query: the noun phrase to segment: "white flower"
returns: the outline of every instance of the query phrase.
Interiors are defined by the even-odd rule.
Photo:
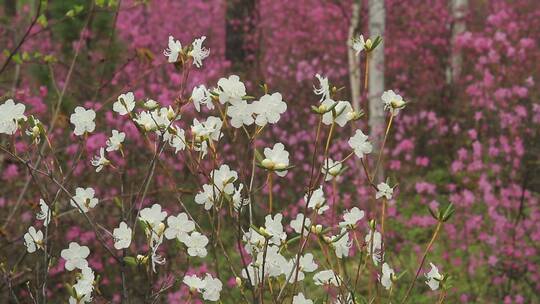
[[[108,152],[115,151],[119,150],[125,138],[125,133],[123,132],[119,132],[116,130],[112,130],[112,135],[106,142],[107,147],[106,150]]]
[[[223,78],[219,79],[217,92],[219,95],[219,100],[221,104],[226,104],[227,102],[232,103],[241,100],[246,94],[246,90],[245,85],[241,82],[239,77],[236,75],[232,75],[227,78]]]
[[[304,272],[310,273],[316,270],[318,266],[314,261],[312,253],[307,253],[299,258],[298,274],[296,274],[296,256],[287,263],[286,268],[284,272],[287,278],[289,283],[294,283],[296,279],[296,281],[302,281],[305,277]]]
[[[94,288],[94,285],[93,287],[95,276],[93,270],[87,266],[81,269],[81,272],[76,284],[74,285],[73,286],[78,297],[78,298],[90,296]],[[89,300],[91,301],[91,297]]]
[[[193,124],[191,128],[191,131],[196,140],[201,141],[209,140],[218,141],[223,135],[221,131],[222,124],[222,120],[220,118],[213,116],[209,116],[205,122],[199,122],[196,118],[193,120]]]
[[[350,211],[346,210],[343,215],[343,221],[339,223],[339,227],[355,226],[357,222],[363,218],[365,214],[365,212],[356,207],[353,207]]]
[[[400,109],[402,109],[405,107],[406,103],[401,96],[397,94],[393,91],[392,90],[388,90],[383,93],[381,97],[385,105],[383,109],[388,110],[393,114],[391,115],[395,116],[399,113]]]
[[[157,253],[157,245],[152,251],[151,261],[152,265],[153,272],[156,273],[156,266],[157,264],[162,265],[164,265],[166,261],[166,259]]]
[[[344,257],[348,257],[349,255],[349,251],[352,245],[352,243],[349,238],[349,235],[346,229],[347,228],[342,228],[340,235],[334,236],[331,238],[333,246],[335,250],[336,257],[340,259]]]
[[[372,256],[373,263],[377,266],[379,262],[381,262],[384,255],[382,252],[382,235],[378,231],[374,231],[373,235],[371,229],[365,238],[367,253]]]
[[[120,95],[117,100],[113,105],[113,111],[118,113],[120,115],[125,115],[133,111],[133,110],[135,106],[135,100],[134,95],[132,92],[128,92]]]
[[[76,268],[82,269],[87,267],[88,265],[86,258],[87,258],[90,252],[88,246],[81,246],[75,242],[71,242],[68,248],[61,251],[61,257],[66,261],[65,266],[66,270],[70,271]]]
[[[195,275],[186,275],[185,277],[184,275],[183,283],[187,285],[188,286],[190,290],[199,292],[204,288],[205,284],[205,282],[201,279]]]
[[[32,253],[36,251],[39,248],[43,248],[43,234],[41,230],[36,231],[36,229],[32,226],[30,226],[27,233],[24,234],[24,242],[27,248],[28,253]]]
[[[332,111],[329,111],[323,114],[322,118],[322,122],[327,125],[331,125],[334,120],[339,126],[343,127],[347,122],[355,117],[355,113],[351,105],[348,101],[337,101],[337,105],[334,107]],[[320,104],[329,108],[333,106],[335,102],[330,99],[326,99]],[[334,118],[334,111],[336,116]]]
[[[132,234],[132,230],[125,222],[121,222],[118,228],[113,229],[113,235],[115,243],[114,242],[114,247],[119,250],[125,248],[129,248],[131,242]]]
[[[178,61],[179,54],[182,52],[182,47],[180,41],[174,39],[174,37],[170,35],[168,39],[168,48],[164,50],[163,54],[168,57],[168,62],[170,63],[174,63]]]
[[[338,161],[333,161],[332,159],[328,158],[327,158],[324,165],[321,169],[322,173],[325,177],[325,181],[329,181],[335,178],[337,179],[340,174],[343,167],[342,163]]]
[[[240,211],[243,206],[248,205],[249,205],[249,198],[242,198],[242,196],[243,184],[240,184],[237,189],[235,189],[233,194],[232,197],[233,206],[236,211]]]
[[[175,125],[173,135],[168,129],[165,133],[164,136],[164,140],[168,142],[171,147],[175,148],[175,153],[179,153],[177,152],[185,149],[186,145],[185,134],[184,130],[179,127],[179,126]]]
[[[265,226],[266,232],[270,234],[271,235],[270,242],[273,244],[277,245],[281,245],[281,242],[286,239],[286,234],[284,231],[282,223],[282,219],[283,217],[281,213],[277,213],[273,218],[270,214],[265,217]]]
[[[21,103],[16,104],[13,99],[7,99],[0,107],[0,134],[14,135],[18,128],[18,120],[26,120],[26,116],[24,114],[25,109],[25,105]]]
[[[279,247],[275,246],[269,245],[265,253],[264,251],[260,251],[257,255],[255,264],[261,268],[261,276],[262,274],[262,265],[265,261],[264,274],[265,277],[277,277],[286,272],[287,260],[279,252]]]
[[[327,285],[331,284],[337,287],[341,286],[341,278],[332,270],[324,270],[315,274],[313,278],[315,285]]]
[[[317,95],[321,95],[321,99],[320,100],[321,102],[330,98],[330,91],[328,79],[327,77],[323,77],[319,74],[315,75],[319,82],[320,86],[319,88],[318,88],[314,86],[314,93]]]
[[[220,297],[220,293],[222,289],[222,283],[218,278],[214,278],[209,274],[208,273],[204,279],[203,298],[204,300],[213,301],[218,301]]]
[[[68,303],[71,304],[81,304],[90,303],[92,302],[92,298],[90,294],[87,294],[80,299],[76,299],[70,296]]]
[[[184,244],[189,247],[188,248],[188,254],[191,256],[205,257],[207,254],[206,246],[209,242],[208,238],[204,235],[196,231],[195,231],[190,234],[192,235],[187,236],[185,241]]]
[[[302,230],[302,226],[304,219],[304,214],[302,213],[298,213],[295,219],[290,222],[290,226],[292,227],[295,232],[300,234]],[[304,236],[308,234],[309,228],[311,225],[311,220],[308,218],[306,218],[305,221]]]
[[[264,148],[264,153],[265,159],[261,163],[261,165],[270,170],[275,170],[278,176],[283,177],[287,174],[288,170],[283,170],[289,166],[289,152],[286,151],[284,145],[281,143],[276,143],[271,150],[270,148]]]
[[[74,113],[70,117],[70,122],[75,126],[74,131],[74,135],[80,136],[87,132],[93,132],[95,128],[95,124],[94,120],[96,116],[95,112],[92,110],[87,110],[84,108],[79,106],[75,108]]]
[[[355,52],[356,50],[356,55],[359,55],[361,51],[365,50],[367,45],[366,46],[366,42],[364,39],[363,35],[359,35],[359,36],[353,39],[352,43],[352,47]],[[368,49],[371,45],[371,40],[369,39],[368,38],[369,44]]]
[[[149,110],[153,110],[159,107],[159,103],[156,101],[152,99],[149,99],[145,101],[143,105],[144,107],[145,108]]]
[[[177,239],[180,241],[185,242],[188,237],[188,233],[192,232],[195,228],[194,222],[189,219],[186,213],[181,213],[176,216],[169,216],[167,219],[167,224],[168,226],[165,231],[164,234],[167,239]]]
[[[299,292],[301,293],[299,293],[293,297],[292,304],[313,304],[313,301],[304,297],[303,293]]]
[[[36,118],[32,116],[32,121],[29,123],[28,128],[25,132],[27,136],[31,137],[33,141],[33,143],[37,144],[39,143],[41,139],[41,135],[43,126],[41,122]]]
[[[202,37],[195,39],[192,44],[192,49],[189,54],[193,59],[193,64],[198,68],[202,67],[202,60],[208,57],[211,51],[207,49],[202,46],[203,43],[206,38],[206,36],[202,36]]]
[[[139,219],[146,223],[151,229],[157,228],[164,221],[167,216],[167,212],[162,210],[161,206],[158,204],[153,204],[151,208],[145,208],[140,211]]]
[[[377,187],[376,199],[378,199],[382,197],[384,197],[388,200],[392,199],[393,192],[393,188],[391,188],[388,184],[383,182],[378,184]]]
[[[97,198],[94,198],[95,192],[93,188],[81,188],[76,188],[76,193],[70,201],[71,205],[76,208],[81,212],[86,213],[90,209],[95,207],[99,202]]]
[[[357,157],[362,158],[366,154],[368,154],[372,152],[372,144],[367,140],[368,136],[364,134],[360,129],[356,130],[355,135],[350,138],[348,142],[349,146],[353,149]]]
[[[391,288],[392,284],[392,278],[395,273],[393,269],[385,262],[382,266],[382,276],[379,277],[381,284],[387,290]]]
[[[36,218],[39,220],[43,220],[43,224],[45,227],[50,223],[51,217],[51,211],[50,209],[43,199],[40,199],[39,206],[40,204],[40,213],[39,211],[36,215]]]
[[[194,87],[191,96],[191,101],[192,99],[194,105],[197,112],[200,112],[200,105],[206,105],[209,110],[214,109],[214,106],[211,100],[211,95],[204,85],[199,85],[198,87]]]
[[[94,157],[91,162],[92,165],[96,167],[96,172],[100,172],[103,168],[104,167],[110,164],[110,161],[105,157],[104,152],[104,147],[100,148],[100,151],[99,155],[94,156]]]
[[[426,279],[426,283],[430,288],[432,290],[436,290],[439,288],[440,282],[443,278],[443,277],[439,272],[438,268],[432,263],[430,263],[431,269],[428,273],[425,274],[427,281]]]
[[[197,204],[204,205],[205,210],[210,210],[214,204],[214,201],[218,199],[220,196],[220,191],[214,186],[208,184],[204,184],[202,187],[202,191],[198,192],[195,197],[194,199]]]
[[[230,169],[228,165],[222,164],[219,169],[215,169],[210,172],[210,176],[213,183],[216,188],[220,191],[230,195],[234,192],[234,187],[233,183],[237,180],[238,176],[236,171]]]
[[[231,125],[236,128],[240,128],[243,125],[249,125],[253,124],[254,120],[253,115],[253,104],[248,104],[246,100],[238,100],[233,102],[232,102],[227,111],[227,115],[231,118]]]
[[[246,243],[245,248],[245,249],[248,253],[252,254],[258,249],[263,247],[266,241],[264,237],[261,234],[250,227],[248,231],[244,233],[243,237],[242,238],[245,243]]]
[[[308,200],[308,194],[306,193],[304,197],[304,201],[308,202],[308,208],[310,208],[316,210],[319,215],[323,214],[325,211],[329,209],[329,205],[325,205],[325,199],[324,194],[321,185],[319,188],[313,191],[311,197],[309,197],[309,203]]]
[[[273,93],[272,95],[266,94],[260,98],[260,100],[253,102],[253,112],[258,115],[256,117],[255,123],[260,126],[264,126],[268,123],[274,124],[278,122],[281,114],[285,112],[287,108],[287,104],[282,101],[282,95],[279,93]]]

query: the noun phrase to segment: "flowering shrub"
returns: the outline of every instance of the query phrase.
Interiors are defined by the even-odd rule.
[[[223,7],[215,1],[190,1],[190,10],[173,1],[149,5],[126,1],[120,7],[110,3],[127,62],[112,62],[101,49],[115,49],[114,38],[99,40],[99,29],[89,30],[94,10],[105,9],[97,0],[94,7],[70,10],[72,22],[79,22],[80,34],[71,41],[76,57],[62,64],[61,48],[45,35],[37,35],[47,27],[39,14],[29,39],[11,62],[23,69],[34,60],[52,75],[49,84],[37,87],[26,77],[0,100],[0,159],[5,186],[0,195],[2,218],[2,298],[25,302],[193,302],[363,303],[380,302],[490,302],[523,303],[536,300],[538,271],[538,198],[534,193],[535,144],[538,138],[539,107],[534,82],[537,76],[532,68],[538,56],[533,47],[538,42],[530,28],[538,11],[530,2],[472,4],[468,31],[458,37],[457,45],[466,56],[463,76],[450,96],[440,97],[445,102],[454,102],[451,115],[439,104],[438,93],[445,90],[444,69],[425,69],[423,64],[442,67],[447,44],[444,20],[449,20],[444,1],[434,1],[440,12],[422,16],[399,1],[388,1],[388,12],[403,12],[391,23],[385,40],[360,36],[350,44],[361,59],[385,42],[391,89],[380,96],[386,112],[386,131],[380,139],[369,137],[362,110],[353,108],[340,84],[346,76],[346,31],[334,19],[344,17],[340,5],[310,1],[261,1],[260,27],[267,30],[264,37],[248,37],[245,43],[266,45],[260,70],[267,84],[240,73],[233,75],[223,70],[230,65],[223,58],[223,36],[218,25]],[[76,82],[73,66],[85,65],[96,86]],[[403,32],[402,21],[430,19],[416,30],[424,35]],[[284,11],[295,8],[305,17],[292,21]],[[112,73],[96,64],[103,61],[116,65]],[[75,82],[78,93],[66,94],[67,85]],[[289,53],[275,39],[292,45]],[[201,11],[213,17],[191,18]],[[323,24],[335,30],[316,30]],[[315,35],[305,35],[313,24]],[[6,42],[12,51],[17,45]],[[382,149],[371,143],[382,142]]]

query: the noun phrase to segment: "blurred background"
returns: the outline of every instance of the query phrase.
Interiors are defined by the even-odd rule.
[[[202,69],[194,70],[186,84],[188,91],[200,83],[213,88],[220,77],[237,74],[255,96],[263,95],[259,85],[266,83],[272,92],[281,92],[289,108],[280,123],[266,133],[261,141],[282,142],[290,148],[292,164],[304,164],[311,154],[317,118],[309,110],[320,99],[313,94],[316,72],[328,77],[340,96],[367,114],[354,125],[375,135],[385,126],[380,95],[385,90],[395,90],[409,102],[396,119],[385,152],[384,176],[398,185],[396,198],[389,207],[389,247],[395,248],[401,269],[414,268],[434,223],[426,208],[454,202],[457,212],[434,249],[433,260],[454,276],[454,292],[448,298],[448,303],[539,303],[540,286],[540,157],[540,63],[540,2],[536,0],[344,0],[184,0],[134,1],[130,0],[62,1],[0,0],[0,101],[11,97],[26,104],[28,112],[46,121],[60,93],[65,90],[55,137],[61,138],[73,108],[79,104],[98,109],[113,102],[121,92],[133,91],[137,99],[152,98],[165,105],[173,103],[183,79],[162,54],[170,34],[186,45],[203,34],[211,52]],[[39,192],[24,187],[28,177],[25,168],[0,155],[0,219],[3,223],[0,256],[9,266],[18,249],[8,249],[31,223]],[[292,218],[300,210],[309,167],[299,166],[274,185],[284,216]],[[340,208],[368,207],[369,188],[352,161],[339,188],[327,191],[339,198]],[[383,42],[369,60],[369,81],[364,88],[366,53],[356,57],[348,42],[359,33],[366,37],[383,36]],[[96,180],[81,166],[74,173],[88,183],[101,184],[100,197],[115,196],[114,176]],[[98,127],[88,139],[85,148],[90,158],[106,141],[108,129]],[[330,151],[335,160],[348,155],[347,140],[353,129],[339,128],[339,138]],[[95,239],[89,229],[64,227],[58,231],[68,239]],[[115,119],[109,110],[101,112],[104,124],[128,131],[134,127]],[[230,164],[246,158],[245,152],[228,144],[224,158]],[[168,294],[169,303],[182,303],[185,290],[179,287]],[[68,162],[76,144],[68,140],[59,145]],[[179,157],[166,159],[179,175],[186,174]],[[103,298],[115,300],[114,281],[102,288]],[[432,294],[415,297],[413,303],[434,303]],[[154,200],[167,200],[167,193],[156,192]],[[27,142],[17,143],[20,151],[29,151]],[[13,209],[18,199],[25,207]],[[5,221],[12,212],[17,220]],[[129,158],[134,163],[146,155]],[[8,291],[2,284],[0,295]],[[106,265],[106,260],[93,262]],[[24,295],[24,286],[17,290]]]

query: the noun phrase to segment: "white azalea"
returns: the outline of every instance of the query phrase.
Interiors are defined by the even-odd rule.
[[[27,248],[28,253],[32,253],[36,251],[37,249],[42,248],[43,248],[43,234],[41,230],[37,230],[32,226],[30,226],[27,233],[24,234],[23,239],[24,237],[24,242]]]
[[[230,195],[234,192],[234,187],[233,183],[237,180],[238,176],[236,171],[230,169],[228,165],[222,164],[219,169],[215,169],[210,172],[210,176],[214,186],[220,191]]]
[[[301,293],[299,293],[293,297],[292,302],[292,304],[313,304],[313,301],[304,297],[303,293],[299,292]]]
[[[200,85],[198,86],[193,88],[192,94],[191,95],[191,99],[197,112],[200,112],[200,106],[202,105],[206,105],[209,110],[214,109],[214,106],[211,100],[211,95],[210,93],[204,85]]]
[[[443,277],[439,272],[438,268],[432,263],[430,263],[431,269],[428,273],[425,274],[427,281],[426,279],[426,283],[430,288],[432,290],[436,290],[440,287],[440,282],[443,278]]]
[[[129,248],[131,242],[132,234],[132,229],[124,222],[119,223],[119,227],[114,229],[113,232],[114,242],[115,240],[114,247],[119,250],[121,249],[128,248]]]
[[[283,229],[282,220],[283,216],[281,213],[277,213],[273,218],[270,214],[265,217],[265,231],[271,235],[270,242],[271,243],[279,246],[286,238],[286,234]]]
[[[295,219],[290,222],[290,226],[292,227],[295,232],[300,234],[302,230],[302,225],[304,222],[304,217],[305,217],[303,213],[298,213]],[[309,228],[311,225],[311,221],[309,218],[305,218],[305,221],[304,236],[308,234]]]
[[[76,189],[76,193],[70,201],[70,204],[81,212],[87,213],[89,209],[94,208],[99,202],[97,198],[94,198],[95,192],[93,188],[84,188],[78,187]]]
[[[209,242],[208,238],[204,235],[196,231],[193,231],[190,235],[186,237],[184,243],[188,248],[188,254],[191,256],[205,257],[207,254],[206,246]]]
[[[186,146],[185,131],[177,125],[176,124],[173,128],[174,132],[172,134],[171,131],[167,130],[164,135],[164,140],[168,142],[171,147],[175,148],[175,153],[178,153],[178,151],[184,150]]]
[[[332,111],[329,111],[323,114],[322,119],[322,123],[327,125],[331,125],[334,120],[336,124],[342,127],[349,121],[355,117],[355,113],[351,105],[348,101],[337,101],[337,105],[333,109]],[[335,102],[329,99],[325,99],[321,105],[326,106],[329,108],[333,106]],[[335,112],[335,118],[333,112]]]
[[[356,156],[362,159],[364,155],[372,152],[372,145],[368,140],[368,136],[364,134],[360,129],[356,130],[355,135],[350,138],[348,142],[349,146],[353,149]]]
[[[198,68],[202,67],[202,60],[203,60],[209,56],[210,52],[211,51],[207,49],[202,46],[202,45],[206,38],[206,36],[202,36],[202,37],[195,39],[192,44],[192,49],[189,54],[193,59],[193,64]]]
[[[167,57],[168,57],[168,62],[170,63],[174,63],[178,61],[179,54],[182,52],[182,46],[180,42],[180,41],[174,39],[174,38],[171,34],[168,39],[168,48],[164,50],[163,54]]]
[[[287,108],[287,104],[282,100],[282,95],[279,93],[273,93],[272,95],[266,94],[260,98],[260,100],[253,102],[253,111],[256,115],[255,123],[260,126],[265,126],[267,123],[274,124],[278,122],[281,114],[285,112]]]
[[[378,276],[382,286],[387,290],[391,288],[392,284],[392,280],[395,273],[393,269],[385,262],[382,266],[382,276]]]
[[[95,131],[95,124],[94,120],[96,116],[95,112],[91,109],[87,110],[81,106],[75,107],[74,113],[70,117],[70,121],[74,126],[74,135],[80,136],[88,132],[89,133]]]
[[[378,184],[377,187],[376,199],[378,199],[382,197],[384,197],[388,200],[392,199],[393,192],[393,188],[391,188],[388,184],[383,182]]]
[[[339,235],[333,236],[331,238],[332,244],[334,248],[336,256],[336,257],[340,259],[344,257],[348,257],[349,255],[349,251],[352,245],[352,243],[349,237],[349,233],[348,233],[346,228],[342,228],[341,232]]]
[[[351,227],[355,226],[357,222],[363,218],[365,214],[365,212],[357,207],[354,207],[350,210],[346,210],[343,215],[343,221],[339,223],[340,228],[341,227]]]
[[[99,155],[94,156],[94,157],[91,162],[91,163],[95,168],[96,166],[96,172],[100,172],[103,168],[104,167],[110,164],[110,161],[105,157],[104,152],[104,147],[100,148],[100,152]]]
[[[342,163],[338,161],[334,161],[330,158],[327,158],[324,164],[324,166],[322,166],[321,171],[325,178],[325,181],[329,181],[335,178],[337,180],[340,174],[343,167]]]
[[[213,278],[210,274],[207,274],[203,281],[204,283],[203,294],[203,298],[204,300],[213,301],[219,301],[220,295],[223,285],[221,281],[217,278]]]
[[[158,204],[154,204],[150,207],[148,207],[141,210],[139,215],[139,219],[144,222],[152,229],[157,228],[164,221],[167,216],[167,212],[166,211],[162,211],[162,206]]]
[[[319,82],[319,88],[318,88],[314,86],[314,93],[317,95],[321,95],[321,99],[320,100],[321,102],[326,100],[330,98],[330,89],[328,79],[327,77],[324,77],[319,74],[315,75]]]
[[[18,120],[26,120],[26,116],[24,114],[25,109],[25,105],[21,103],[16,104],[13,99],[7,99],[0,107],[0,134],[14,135],[18,128]]]
[[[219,79],[217,92],[219,95],[219,100],[221,104],[233,103],[242,99],[246,94],[246,90],[245,85],[241,82],[239,77],[236,75],[232,75],[227,78],[223,78]]]
[[[399,112],[399,111],[405,107],[406,103],[401,96],[397,94],[393,91],[392,90],[388,90],[383,93],[381,97],[385,105],[384,108],[385,110],[389,110],[393,116],[396,116]]]
[[[36,218],[43,221],[43,225],[46,227],[50,222],[52,215],[51,211],[49,207],[42,198],[41,200],[40,198],[39,206],[40,204],[40,213],[39,211],[36,215]]]
[[[107,147],[106,150],[107,152],[116,151],[120,149],[125,138],[125,134],[124,132],[120,132],[116,130],[112,130],[112,135],[106,142]]]
[[[113,111],[118,113],[120,115],[125,115],[131,112],[132,112],[135,107],[135,98],[133,93],[132,92],[128,92],[120,95],[115,103],[113,103]]]
[[[310,198],[307,192],[304,197],[304,201],[308,202],[308,208],[310,208],[316,210],[319,215],[323,214],[325,211],[329,209],[329,205],[325,205],[326,198],[325,200],[323,189],[322,191],[322,186],[312,192],[311,196]],[[309,201],[308,200],[309,197]]]
[[[231,119],[231,125],[235,128],[239,128],[244,125],[248,126],[253,124],[254,120],[253,115],[254,108],[252,104],[248,104],[246,100],[236,100],[228,107],[227,114]]]
[[[176,216],[172,216],[172,215],[167,218],[167,226],[168,226],[164,232],[165,237],[168,239],[178,239],[179,241],[186,242],[188,238],[188,234],[194,230],[195,226],[194,222],[189,219],[186,213],[181,213]]]
[[[202,205],[204,205],[204,209],[206,210],[210,210],[214,204],[215,201],[218,200],[221,194],[219,190],[214,186],[208,184],[204,184],[202,187],[202,191],[198,192],[195,197],[194,200],[197,204]]]
[[[287,174],[288,170],[282,170],[289,166],[289,152],[285,150],[284,144],[280,143],[276,143],[271,150],[270,148],[264,148],[264,153],[265,159],[261,163],[261,165],[270,170],[274,170],[278,176],[283,177]]]
[[[66,270],[70,271],[76,268],[82,269],[88,266],[87,260],[86,259],[90,253],[89,247],[85,246],[81,246],[75,242],[70,242],[69,247],[61,251],[61,257],[66,261],[65,266]]]
[[[374,265],[379,265],[377,264],[383,260],[384,254],[382,251],[382,234],[377,231],[376,230],[373,234],[371,230],[368,233],[365,238],[366,245],[366,249],[368,253],[372,258]]]
[[[182,282],[188,286],[190,290],[199,292],[204,288],[205,284],[205,282],[201,279],[195,275],[185,275]]]
[[[315,274],[313,278],[315,285],[329,285],[331,284],[337,287],[341,286],[341,279],[338,274],[337,274],[332,270],[324,270]]]

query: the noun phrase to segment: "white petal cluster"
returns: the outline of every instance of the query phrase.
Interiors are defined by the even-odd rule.
[[[87,266],[82,268],[77,283],[72,287],[75,291],[77,299],[70,296],[69,303],[90,303],[92,300],[91,294],[94,288],[94,284],[95,276],[93,270]]]
[[[392,188],[386,183],[382,182],[377,185],[377,189],[376,198],[377,199],[384,197],[388,200],[392,199],[393,192],[393,188]]]
[[[164,232],[165,238],[169,239],[177,239],[186,244],[190,233],[195,229],[195,223],[189,219],[186,213],[181,213],[176,216],[171,215],[167,219],[167,227]]]
[[[332,270],[324,270],[315,274],[313,278],[315,285],[333,285],[337,287],[341,285],[342,281],[338,274],[337,274]]]
[[[381,97],[384,103],[384,109],[390,111],[393,116],[396,116],[399,112],[399,111],[405,107],[406,103],[400,95],[391,90],[388,90],[383,93]]]
[[[266,94],[258,100],[253,102],[253,111],[256,115],[255,123],[259,126],[264,126],[269,123],[274,124],[278,122],[281,116],[287,109],[287,105],[282,99],[282,95],[279,93],[275,93],[271,94]]]
[[[65,270],[71,271],[77,268],[81,270],[88,267],[88,263],[86,259],[90,253],[89,247],[85,246],[81,246],[75,242],[71,242],[68,248],[61,251],[61,256],[65,261]]]
[[[88,212],[90,209],[95,207],[99,203],[98,199],[94,197],[95,193],[94,189],[89,187],[90,188],[84,188],[78,187],[75,194],[70,201],[71,205],[76,208],[81,212]]]
[[[313,304],[313,301],[309,299],[305,298],[305,296],[301,292],[299,293],[293,297],[292,302],[292,304]]]
[[[331,237],[332,245],[333,246],[335,251],[336,257],[340,259],[344,257],[348,257],[349,256],[349,252],[352,245],[352,242],[349,237],[349,233],[348,233],[346,228],[342,228],[341,232],[339,235],[333,236]]]
[[[440,283],[440,282],[443,278],[443,277],[439,272],[438,268],[432,263],[430,263],[431,269],[428,273],[425,274],[426,278],[426,283],[430,288],[431,290],[435,290],[439,289]]]
[[[206,36],[201,36],[203,37],[197,38],[195,39],[192,44],[192,49],[189,53],[188,55],[190,55],[193,59],[193,63],[196,67],[201,68],[202,66],[202,61],[209,56],[210,52],[208,49],[203,47],[202,45],[206,38]]]
[[[120,95],[115,103],[113,103],[113,111],[118,113],[120,115],[125,115],[131,112],[132,112],[135,107],[135,98],[133,93],[132,92],[128,92]]]
[[[324,166],[322,166],[321,171],[324,177],[325,177],[325,181],[329,181],[333,179],[337,180],[342,171],[343,167],[343,165],[341,162],[332,160],[331,158],[327,158],[324,164]]]
[[[211,301],[219,301],[221,292],[223,285],[221,281],[217,278],[213,278],[211,274],[206,274],[205,278],[201,279],[194,275],[184,276],[183,283],[187,285],[192,291],[196,291],[202,294],[204,300]]]
[[[125,139],[125,134],[124,132],[120,132],[117,130],[112,130],[112,135],[106,142],[107,147],[106,150],[108,152],[116,151],[120,149]]]
[[[182,51],[182,46],[180,42],[181,41],[175,40],[175,39],[171,34],[168,38],[168,48],[164,50],[163,54],[168,58],[168,62],[170,63],[174,63],[178,61],[179,56]]]
[[[18,130],[19,120],[26,120],[26,116],[24,114],[25,109],[25,105],[20,103],[16,104],[13,99],[8,99],[4,103],[0,105],[0,134],[4,134],[13,135]]]
[[[198,86],[193,88],[192,94],[191,95],[191,99],[197,112],[200,112],[200,109],[201,105],[206,105],[206,107],[210,110],[214,109],[214,105],[211,100],[211,94],[204,85],[200,85]]]
[[[23,237],[24,241],[25,246],[26,245],[28,254],[29,253],[33,253],[38,249],[43,249],[43,234],[41,230],[37,230],[32,226],[30,226],[27,233],[25,233]]]
[[[330,89],[328,79],[327,77],[324,77],[319,74],[315,75],[319,82],[319,87],[314,87],[314,93],[317,95],[321,95],[320,101],[322,102],[328,99],[330,99]]]
[[[283,177],[287,174],[288,170],[284,170],[289,166],[289,152],[285,150],[284,144],[280,143],[275,143],[272,149],[268,148],[264,148],[264,153],[265,159],[260,164],[267,169],[276,171],[275,172],[278,176]]]
[[[382,276],[378,276],[382,286],[387,290],[391,288],[393,282],[392,280],[395,273],[393,269],[385,262],[382,266]]]
[[[231,126],[236,128],[240,128],[244,125],[248,126],[253,124],[254,120],[253,116],[254,110],[254,105],[249,103],[243,99],[238,100],[234,100],[228,108],[227,114],[231,119]]]
[[[302,225],[304,222],[304,217],[305,217],[303,213],[298,213],[295,219],[290,222],[291,227],[296,233],[300,234],[302,230]],[[307,235],[310,227],[311,225],[311,221],[309,218],[305,218],[305,222],[304,235]]]
[[[96,126],[94,120],[96,116],[96,112],[90,109],[88,110],[80,106],[75,108],[74,113],[70,117],[70,121],[74,126],[74,135],[80,136],[86,133],[90,133],[94,131]]]
[[[52,215],[51,211],[49,207],[45,202],[43,199],[40,199],[39,205],[40,207],[40,211],[36,214],[36,218],[43,221],[43,225],[46,227],[50,222]]]
[[[240,81],[240,77],[236,75],[232,75],[227,78],[223,78],[219,79],[217,83],[218,87],[216,91],[219,96],[219,100],[222,105],[228,103],[232,104],[243,99],[246,95],[246,89],[244,83]]]
[[[327,108],[333,108],[332,110],[327,112],[323,114],[322,118],[322,122],[327,125],[331,125],[334,122],[341,127],[345,126],[347,122],[355,118],[356,113],[353,109],[351,104],[347,101],[335,101],[330,99],[326,99],[320,104]]]
[[[382,236],[380,232],[376,231],[373,234],[371,230],[368,233],[365,238],[367,252],[372,258],[374,264],[377,265],[381,262],[384,256],[384,254],[382,251]]]
[[[91,162],[91,163],[95,168],[96,166],[96,172],[100,172],[104,167],[110,164],[110,162],[105,156],[105,152],[103,147],[101,147],[98,155],[94,156]]]
[[[354,207],[350,210],[345,210],[343,216],[343,221],[339,223],[340,228],[341,227],[354,227],[358,221],[360,221],[363,217],[364,219],[365,212],[357,207]]]
[[[350,138],[348,142],[349,146],[354,150],[355,155],[359,158],[363,158],[365,154],[368,154],[372,152],[372,145],[368,140],[368,136],[364,134],[360,129],[356,130],[355,135]]]
[[[118,250],[128,248],[130,247],[132,236],[132,230],[125,222],[121,222],[118,227],[113,230],[114,243],[114,247]]]
[[[314,210],[316,210],[319,215],[323,214],[325,211],[329,209],[329,206],[325,204],[326,201],[323,190],[321,185],[318,189],[314,190],[310,198],[307,192],[306,195],[305,193],[304,200],[308,202],[308,208],[310,208]]]

